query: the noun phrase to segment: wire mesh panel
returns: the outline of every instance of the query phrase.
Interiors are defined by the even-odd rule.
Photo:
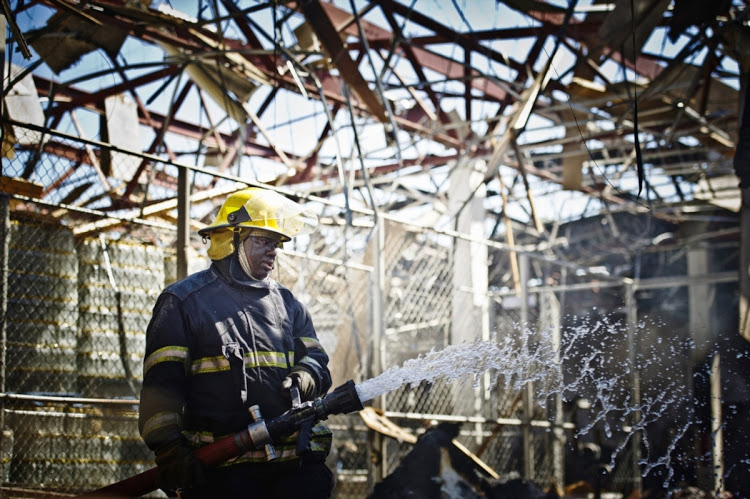
[[[3,176],[0,182],[4,224],[3,323],[4,355],[2,417],[2,481],[16,490],[35,489],[63,492],[77,492],[110,484],[153,466],[153,455],[140,438],[137,425],[137,398],[139,394],[146,328],[156,297],[165,284],[165,245],[171,244],[174,236],[167,230],[132,226],[126,233],[118,228],[118,221],[97,210],[108,206],[95,202],[85,208],[66,204],[92,184],[83,182],[64,197],[41,202],[43,187],[56,183],[63,188],[72,173],[97,175],[93,163],[97,155],[92,147],[61,136],[44,137],[28,132],[36,145],[42,137],[46,146],[81,152],[71,156],[47,154],[41,149],[22,147],[3,159]],[[118,399],[125,399],[124,405],[111,405]],[[24,134],[24,128],[16,126],[16,134]],[[75,162],[88,157],[84,167]],[[142,244],[147,231],[150,244]]]
[[[79,332],[77,352],[77,366],[79,390],[81,395],[89,397],[138,397],[142,378],[142,365],[145,348],[145,333],[156,298],[165,285],[164,254],[159,248],[125,242],[107,241],[103,238],[87,238],[78,246],[79,264]]]
[[[333,495],[337,499],[354,499],[366,497],[368,492],[368,481],[369,472],[368,465],[371,459],[371,452],[368,437],[368,430],[363,423],[361,418],[356,415],[336,415],[328,419],[326,423],[334,434],[331,453],[328,458],[327,463],[336,477],[336,484]]]
[[[352,255],[351,246],[359,246],[367,236],[367,230],[357,231],[336,225],[322,225],[301,246],[296,239],[288,242],[278,254],[276,268],[272,277],[290,289],[307,308],[310,313],[318,336],[329,357],[329,366],[335,386],[353,378],[358,383],[366,374],[367,356],[371,349],[370,336],[371,267],[362,263],[362,255]]]
[[[450,247],[442,246],[427,234],[416,232],[405,231],[396,226],[390,226],[388,233],[388,239],[385,245],[387,296],[385,312],[386,325],[384,366],[397,366],[410,359],[433,350],[440,350],[448,344],[450,329],[453,292]],[[436,379],[434,384],[423,383],[418,386],[403,386],[387,394],[385,405],[389,411],[435,414],[452,414],[453,398],[450,387]],[[393,467],[401,456],[397,453],[392,458],[389,468]]]
[[[79,405],[28,404],[6,411],[6,422],[17,436],[13,440],[13,455],[8,482],[16,485],[50,490],[73,491],[99,488],[114,482],[142,472],[153,466],[152,454],[142,442],[137,430],[137,409]]]
[[[164,283],[164,257],[158,248],[115,243],[108,248],[99,239],[84,240],[77,244],[70,230],[53,224],[26,220],[11,220],[8,245],[8,297],[5,327],[7,338],[6,363],[6,390],[26,397],[27,402],[6,403],[3,415],[2,469],[4,482],[21,486],[54,490],[82,490],[100,487],[140,472],[153,465],[153,454],[144,446],[137,429],[137,405],[125,411],[99,406],[45,402],[43,397],[32,403],[36,395],[66,397],[137,398],[144,347],[145,329],[156,294]],[[121,286],[111,287],[116,278]],[[108,259],[101,256],[106,247]]]
[[[26,220],[12,220],[8,237],[8,272],[7,277],[8,295],[5,328],[7,337],[5,390],[12,392],[74,393],[77,374],[75,364],[77,337],[77,272],[78,268],[72,232],[62,226]]]
[[[348,249],[359,244],[369,235],[367,230],[356,231],[335,225],[323,225],[312,235],[305,251],[300,253],[295,241],[287,243],[279,253],[274,278],[293,291],[295,295],[309,310],[319,339],[329,356],[329,366],[335,387],[349,379],[359,382],[366,374],[366,361],[370,348],[370,319],[371,279],[369,267],[361,263],[362,255],[353,256]],[[359,416],[337,415],[325,422],[333,432],[332,450],[327,462],[337,479],[334,497],[341,499],[366,497],[370,456],[367,430]]]

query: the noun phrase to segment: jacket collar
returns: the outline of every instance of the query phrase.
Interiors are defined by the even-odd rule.
[[[212,265],[220,275],[225,280],[233,287],[263,289],[272,289],[277,287],[277,282],[269,277],[263,280],[255,280],[246,275],[242,268],[235,251],[235,253],[223,259],[214,261]]]

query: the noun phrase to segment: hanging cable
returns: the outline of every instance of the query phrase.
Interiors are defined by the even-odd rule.
[[[134,397],[138,398],[138,392],[135,386],[134,379],[128,360],[127,337],[125,329],[122,302],[122,293],[115,280],[107,245],[104,234],[100,233],[100,242],[104,257],[106,270],[110,284],[114,292],[116,303],[116,307],[119,347],[119,355],[123,368],[126,381]]]
[[[261,34],[270,42],[274,44],[274,48],[279,50],[284,56],[307,75],[312,81],[315,87],[327,118],[331,126],[331,134],[336,145],[335,154],[336,165],[342,184],[347,225],[352,226],[352,214],[350,206],[348,182],[346,182],[341,156],[341,145],[337,135],[334,123],[334,119],[327,102],[322,83],[318,78],[313,71],[308,68],[303,64],[285,47],[277,42],[265,32],[260,25],[251,18],[247,16],[246,20],[257,32]]]
[[[623,52],[623,72],[625,84],[633,108],[634,142],[636,157],[636,167],[638,179],[638,197],[640,197],[644,181],[644,168],[639,136],[638,115],[638,102],[637,89],[633,87],[633,96],[630,95],[630,86],[627,77],[627,72],[624,66],[624,49]],[[636,29],[634,0],[630,0],[631,22],[631,36],[633,64],[635,68],[637,58],[635,40],[635,33]]]
[[[386,126],[385,129],[386,137],[395,145],[396,158],[400,168],[403,167],[402,157],[397,134],[398,128],[393,117],[393,113],[389,102],[385,95],[382,82],[376,69],[374,63],[366,36],[361,21],[354,4],[354,0],[350,0],[350,6],[357,25],[361,42],[371,68],[377,89],[383,105],[390,127]]]
[[[374,222],[373,227],[365,240],[367,242],[377,228],[379,215],[377,206],[370,184],[367,170],[363,160],[363,154],[360,142],[353,109],[351,102],[351,94],[346,86],[342,86],[346,100],[348,109],[351,117],[351,123],[354,136],[354,140],[356,147],[362,173],[364,185],[369,197],[374,216]]]

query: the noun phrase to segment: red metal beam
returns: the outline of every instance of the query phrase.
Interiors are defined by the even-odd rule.
[[[412,46],[413,55],[418,65],[437,72],[451,78],[458,79],[463,78],[463,64],[419,47]],[[477,71],[472,69],[470,85],[502,103],[508,93],[494,82],[484,78]],[[363,20],[362,24],[368,43],[376,44],[380,41],[390,42],[395,34],[389,31]],[[350,13],[341,9],[330,3],[321,4],[334,25],[344,25],[351,17]],[[349,26],[342,32],[348,35],[359,37],[359,33],[356,26]],[[382,5],[393,7],[394,12],[399,12],[399,4],[391,1],[384,1]],[[499,54],[495,54],[501,62],[507,63],[506,58]],[[523,64],[513,63],[514,69],[523,68]],[[452,34],[459,36],[446,28],[445,36]],[[481,46],[482,53],[488,53],[488,47]],[[401,54],[406,55],[402,49],[398,49]]]
[[[86,107],[93,104],[101,105],[106,97],[119,94],[139,86],[148,84],[158,80],[172,75],[180,70],[175,66],[169,66],[159,70],[142,76],[130,81],[126,81],[108,88],[102,89],[92,93],[75,90],[70,85],[62,85],[56,82],[34,75],[37,88],[40,94],[53,98],[59,95],[67,96],[71,100],[63,101],[53,100],[56,104],[48,109],[48,115],[58,117],[66,112],[79,107]]]
[[[79,104],[70,108],[81,107],[100,113],[104,113],[103,102],[94,98],[92,93],[70,87],[57,87],[55,91],[55,96],[75,100]],[[181,120],[174,119],[169,122],[168,131],[186,137],[203,141],[207,146],[218,146],[218,142],[211,136],[206,137],[207,129]],[[281,160],[271,148],[248,137],[244,149],[244,154],[248,155],[265,157],[274,160]],[[48,89],[54,83],[42,77],[35,75],[34,79],[40,96],[49,97]],[[149,110],[152,122],[162,125],[167,121],[165,116]],[[225,141],[231,140],[231,136],[224,134],[219,134]],[[139,118],[143,124],[150,124],[145,118],[139,114]],[[296,155],[286,152],[290,158],[296,158]]]
[[[334,66],[338,68],[342,77],[350,87],[354,90],[373,116],[382,123],[388,123],[389,121],[382,103],[369,87],[368,84],[362,76],[356,64],[351,58],[348,50],[328,15],[318,0],[307,0],[301,2],[301,8],[308,21],[319,37],[330,57]]]

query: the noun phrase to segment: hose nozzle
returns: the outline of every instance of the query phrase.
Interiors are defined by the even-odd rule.
[[[322,404],[325,415],[338,414],[345,414],[362,410],[365,408],[360,400],[353,381],[350,380],[336,388],[329,394],[322,398]]]

